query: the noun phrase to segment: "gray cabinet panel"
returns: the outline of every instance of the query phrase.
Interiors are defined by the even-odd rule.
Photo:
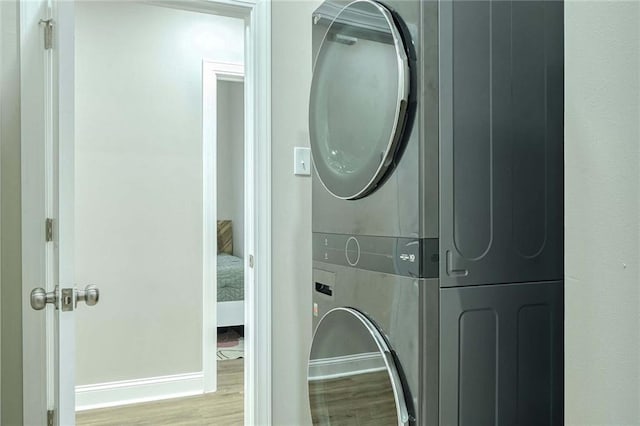
[[[545,94],[546,60],[544,41],[544,6],[542,2],[515,2],[511,4],[512,14],[512,60],[511,64],[512,82],[512,137],[510,141],[512,149],[513,229],[513,248],[522,258],[533,258],[543,251],[548,235],[546,216],[547,192],[546,153],[548,144],[546,126],[546,98]]]
[[[474,22],[474,25],[455,25],[453,37],[453,133],[455,142],[453,146],[453,212],[455,219],[453,226],[453,235],[456,252],[466,259],[481,258],[492,245],[492,193],[490,185],[485,184],[491,180],[492,137],[491,132],[491,36],[491,10],[490,3],[482,1],[452,2],[454,22]],[[466,190],[473,187],[474,191]]]
[[[551,355],[553,348],[551,344],[550,334],[552,330],[552,310],[550,306],[545,304],[535,304],[522,306],[518,311],[517,322],[518,326],[517,335],[518,370],[517,379],[518,386],[517,403],[517,424],[521,426],[550,424],[552,401],[552,362]]]
[[[487,426],[536,425],[563,425],[563,282],[541,283],[513,284],[441,289],[440,330],[440,424],[448,426],[461,425]]]
[[[459,381],[460,385],[459,406],[459,425],[474,426],[480,424],[495,424],[496,416],[496,405],[497,373],[496,364],[497,323],[496,312],[490,309],[464,311],[460,316],[459,323]]]
[[[441,259],[441,282],[444,287],[562,279],[563,272],[563,2],[549,1],[494,1],[446,1],[440,4],[441,94]]]

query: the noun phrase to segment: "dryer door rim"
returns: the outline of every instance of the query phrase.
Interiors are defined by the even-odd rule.
[[[328,40],[331,28],[339,19],[340,15],[355,4],[362,3],[373,5],[384,18],[392,36],[397,58],[397,75],[398,89],[395,107],[395,115],[389,140],[381,157],[377,168],[367,183],[357,191],[348,195],[336,194],[323,179],[318,167],[316,156],[312,155],[312,161],[322,186],[331,194],[337,198],[345,200],[354,200],[362,198],[368,195],[376,189],[379,183],[386,175],[393,163],[404,135],[407,118],[409,111],[409,100],[411,89],[410,67],[406,44],[402,32],[395,21],[392,11],[383,4],[375,0],[354,0],[343,7],[331,23],[319,46],[323,46]],[[316,74],[318,57],[315,57],[313,65],[312,90],[311,102],[313,102],[313,87],[317,78]],[[317,150],[314,143],[314,133],[310,132],[312,154]],[[310,124],[312,110],[310,107]],[[320,56],[321,48],[316,56]]]
[[[355,317],[368,332],[375,343],[379,351],[383,355],[383,359],[391,384],[397,409],[397,413],[398,426],[409,426],[411,418],[405,397],[404,388],[400,372],[396,364],[391,348],[388,343],[387,340],[377,326],[364,314],[356,309],[348,307],[338,307],[330,310],[320,319],[314,333],[312,340],[312,347],[318,333],[324,320],[337,312],[343,312]],[[309,371],[306,376],[309,377]]]

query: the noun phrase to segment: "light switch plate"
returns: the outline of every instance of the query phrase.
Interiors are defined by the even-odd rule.
[[[311,159],[310,148],[302,147],[294,147],[294,174],[301,176],[310,176],[311,172]]]

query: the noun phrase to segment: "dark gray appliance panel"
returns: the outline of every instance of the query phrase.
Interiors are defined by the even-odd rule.
[[[563,274],[563,4],[556,1],[458,1],[441,3],[441,47],[441,233],[441,284],[445,286],[541,281],[561,279]]]
[[[441,289],[440,330],[440,424],[467,426],[501,425],[538,426],[563,425],[563,282],[516,284]]]

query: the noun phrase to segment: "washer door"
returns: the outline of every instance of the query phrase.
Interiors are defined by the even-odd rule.
[[[318,324],[312,343],[308,371],[309,397],[313,425],[336,425],[359,424],[388,426],[394,424],[409,425],[409,415],[400,373],[386,340],[375,325],[364,315],[358,311],[350,308],[335,308],[327,313]]]
[[[401,28],[396,25],[393,14],[384,6],[371,0],[357,0],[344,7],[330,24],[316,56],[311,89],[309,114],[310,138],[314,164],[321,181],[329,192],[341,199],[355,199],[363,197],[373,191],[393,165],[407,122],[410,86],[409,62]]]

